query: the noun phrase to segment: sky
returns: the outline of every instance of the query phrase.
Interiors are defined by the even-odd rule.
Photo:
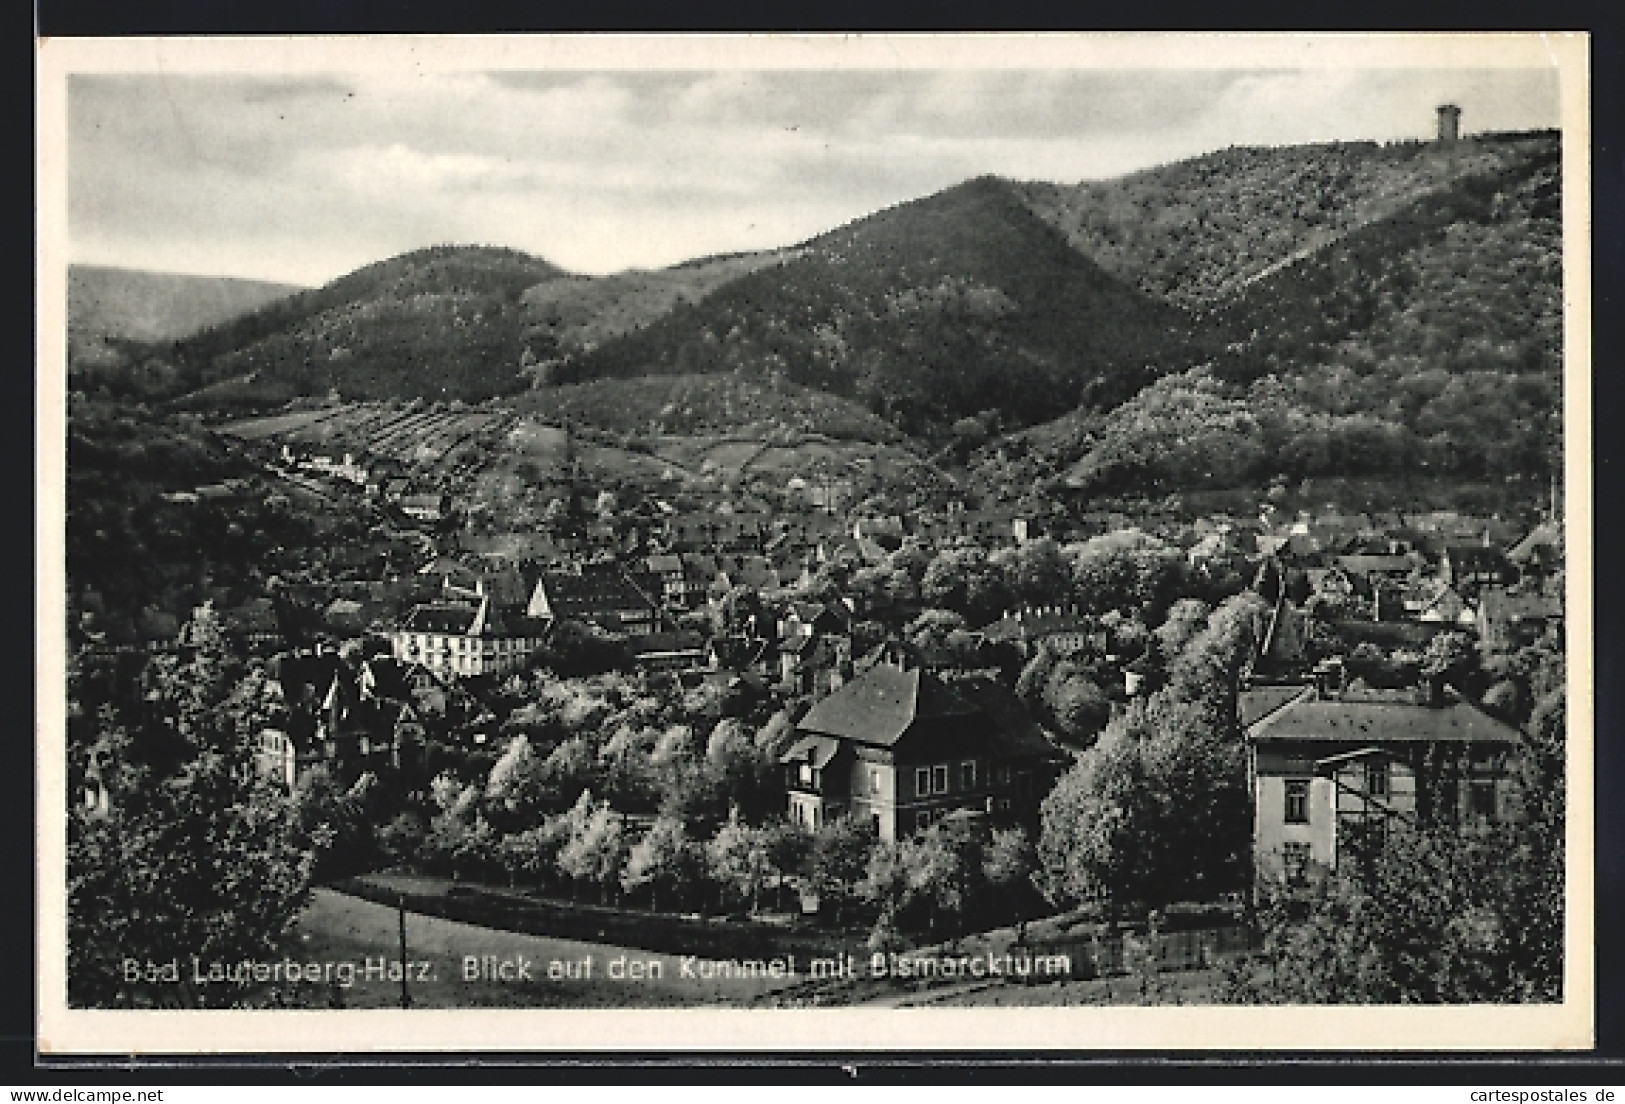
[[[1460,104],[1463,133],[1554,127],[1559,122],[1558,79],[1551,69],[1421,69],[977,70],[423,71],[402,67],[388,71],[74,74],[67,78],[68,255],[75,262],[319,284],[375,260],[434,243],[504,245],[586,274],[662,266],[698,256],[787,245],[877,210],[985,174],[1065,182],[1106,178],[1225,147],[1431,137],[1438,103]]]

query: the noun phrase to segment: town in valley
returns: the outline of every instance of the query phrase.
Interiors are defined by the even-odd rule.
[[[1563,999],[1565,636],[1560,138],[1556,130],[1478,131],[1469,102],[1427,106],[1418,138],[1230,148],[1076,186],[981,176],[790,245],[602,276],[579,276],[514,248],[440,245],[409,251],[311,288],[74,265],[69,274],[67,537],[68,1000],[78,1007],[522,1007],[1553,1002]],[[692,964],[794,962],[802,968],[697,971]],[[356,962],[394,966],[378,984],[354,984]]]

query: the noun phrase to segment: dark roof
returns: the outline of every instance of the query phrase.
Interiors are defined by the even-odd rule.
[[[1377,554],[1351,554],[1338,557],[1336,563],[1346,571],[1361,575],[1408,575],[1415,569],[1415,563],[1410,557],[1401,555]]]
[[[974,716],[977,710],[938,678],[917,668],[906,670],[883,663],[862,674],[813,706],[797,727],[804,732],[843,737],[874,746],[893,746],[916,719],[939,719]]]
[[[546,572],[537,581],[537,589],[543,592],[553,617],[560,620],[580,620],[614,612],[652,610],[653,602],[621,569],[613,567],[608,569],[585,568],[580,574],[565,572]]]
[[[1364,694],[1345,692],[1341,697],[1324,699],[1312,691],[1271,712],[1248,726],[1250,740],[1299,740],[1368,743],[1421,742],[1433,743],[1466,742],[1517,743],[1519,732],[1479,710],[1449,689],[1442,705],[1427,705],[1393,691],[1370,691]]]
[[[997,751],[1008,756],[1040,756],[1062,760],[1069,757],[1049,739],[1044,730],[1030,715],[1016,696],[1002,685],[988,678],[974,677],[954,681],[953,686],[971,706],[994,721],[988,732]]]
[[[704,646],[704,637],[697,632],[682,630],[678,631],[662,632],[629,637],[626,643],[630,652],[635,656],[669,652],[687,652],[702,653]]]
[[[432,603],[419,605],[412,609],[405,620],[403,630],[408,632],[429,633],[445,633],[466,635],[472,627],[477,611],[475,606],[459,604]]]
[[[1501,570],[1508,562],[1505,556],[1497,550],[1477,545],[1459,545],[1447,548],[1445,554],[1453,564],[1475,570]]]
[[[1238,718],[1243,727],[1250,726],[1308,691],[1309,687],[1303,684],[1288,684],[1284,685],[1258,685],[1243,691],[1238,698]]]

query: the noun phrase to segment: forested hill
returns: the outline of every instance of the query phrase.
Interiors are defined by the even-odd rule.
[[[730,282],[696,303],[684,303],[656,323],[563,364],[554,378],[564,381],[630,375],[741,370],[782,374],[795,382],[858,398],[908,433],[930,433],[975,414],[994,424],[1028,424],[1061,413],[1081,401],[1108,405],[1125,399],[1165,364],[1194,356],[1192,326],[1181,310],[1152,299],[1101,269],[1030,212],[1011,184],[988,176],[866,218],[806,242],[793,258]]]
[[[1428,142],[1348,142],[1272,148],[1234,147],[1111,180],[1068,185],[1038,182],[1014,185],[1030,209],[1084,254],[1149,294],[1199,311],[1232,297],[1247,281],[1467,177],[1499,174],[1559,147],[1555,132],[1469,138],[1451,145]]]
[[[1454,143],[1346,143],[1273,149],[1231,149],[1111,181],[1066,187],[982,178],[882,211],[781,251],[700,260],[657,272],[579,278],[512,249],[438,247],[380,262],[179,342],[134,350],[125,390],[152,399],[185,395],[193,407],[266,406],[335,390],[347,398],[486,398],[559,385],[632,378],[733,373],[764,383],[777,378],[853,400],[897,429],[916,436],[974,443],[1083,409],[1056,430],[1030,438],[1063,471],[1093,449],[1103,418],[1157,380],[1208,365],[1225,401],[1249,402],[1244,389],[1271,379],[1315,417],[1364,417],[1347,446],[1317,445],[1312,458],[1278,462],[1268,446],[1246,477],[1385,456],[1388,434],[1423,443],[1406,456],[1457,470],[1497,470],[1551,453],[1560,357],[1558,135],[1479,136]],[[1515,399],[1473,409],[1499,386]],[[1177,479],[1202,479],[1206,467],[1184,467]],[[1129,474],[1115,460],[1092,471]],[[1342,442],[1315,429],[1305,441]]]
[[[1489,169],[1469,149],[1462,162],[1480,166],[1313,249],[1301,250],[1211,306],[1207,317],[1228,336],[1228,348],[1202,370],[1171,373],[1110,413],[1068,418],[986,450],[979,463],[980,483],[1023,485],[1052,475],[1083,491],[1242,485],[1323,476],[1432,474],[1463,479],[1541,479],[1561,468],[1562,322],[1560,163],[1555,135],[1496,143],[1502,158]]]
[[[418,250],[358,269],[320,288],[300,293],[155,353],[177,373],[177,390],[187,391],[219,381],[252,376],[258,393],[269,399],[324,393],[335,387],[348,397],[375,398],[406,396],[482,397],[523,388],[519,350],[526,321],[520,298],[529,287],[565,274],[544,260],[508,248],[444,246]]]

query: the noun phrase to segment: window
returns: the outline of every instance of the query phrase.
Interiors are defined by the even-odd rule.
[[[960,788],[964,790],[974,789],[976,785],[976,761],[965,761],[960,764]]]
[[[801,783],[805,785],[811,785],[813,780],[813,769],[810,764],[804,762],[799,765],[798,770],[798,778]]]
[[[1284,822],[1295,824],[1307,824],[1309,820],[1309,781],[1304,779],[1287,779],[1285,785]]]
[[[1388,783],[1388,763],[1381,761],[1367,763],[1365,771],[1365,786],[1367,794],[1374,798],[1386,798],[1389,792]]]
[[[938,765],[931,768],[931,775],[932,793],[947,793],[949,788],[949,778],[947,765]]]
[[[1003,786],[1009,786],[1011,775],[1011,767],[1007,764],[1000,764],[993,767],[993,780],[996,785]]]
[[[1497,802],[1496,785],[1493,780],[1474,780],[1470,786],[1470,809],[1473,816],[1492,819],[1497,816]]]
[[[918,768],[916,772],[915,787],[916,794],[920,796],[928,795],[931,791],[931,772],[929,768]]]
[[[882,791],[882,778],[881,771],[877,768],[871,767],[868,772],[870,793],[879,793]]]

